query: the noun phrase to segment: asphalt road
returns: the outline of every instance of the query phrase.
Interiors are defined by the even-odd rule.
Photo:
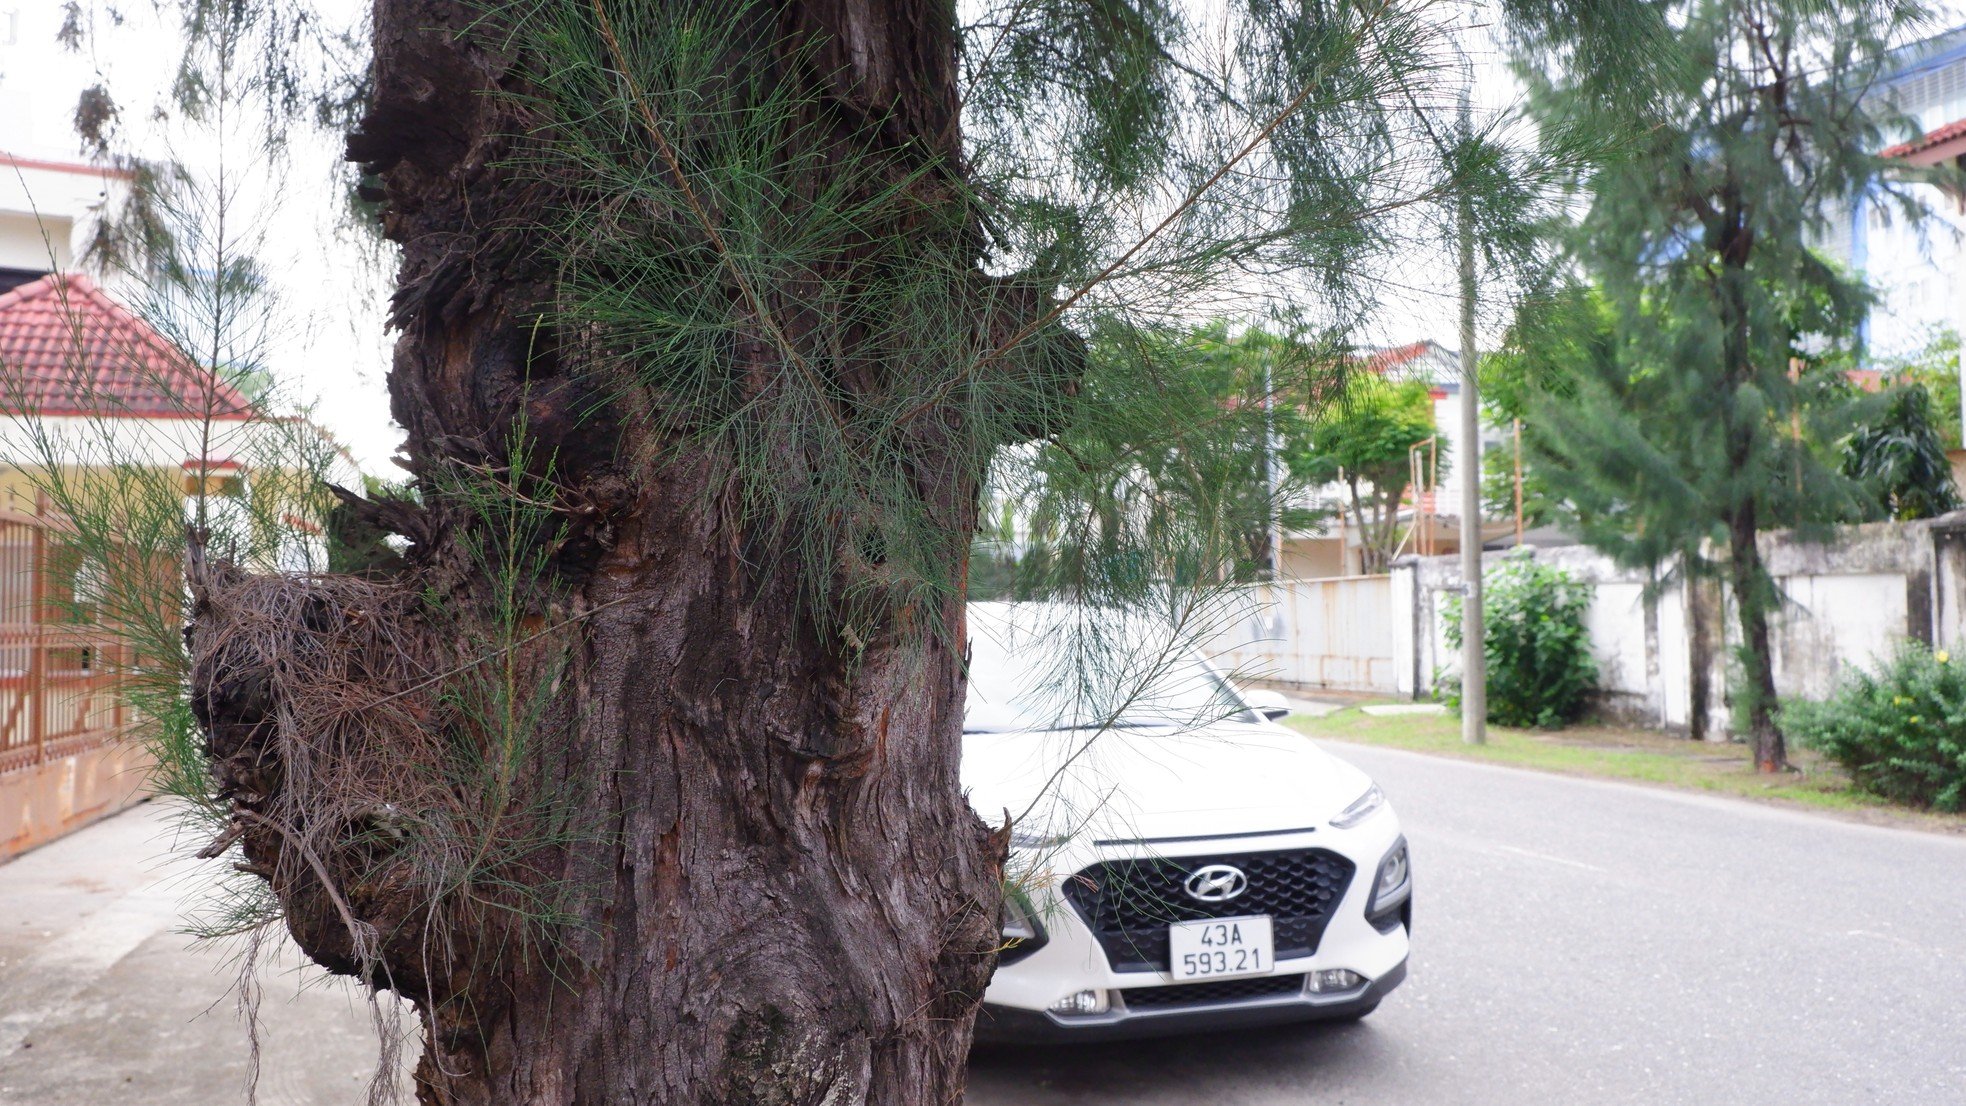
[[[1419,879],[1413,975],[1362,1025],[1258,1031],[1142,1044],[986,1051],[973,1061],[971,1101],[979,1106],[1206,1103],[1212,1106],[1404,1106],[1612,1104],[1727,1106],[1885,1103],[1966,1105],[1966,838],[1867,826],[1728,800],[1492,768],[1381,750],[1333,746],[1378,777],[1405,820]],[[145,807],[0,866],[0,1105],[63,1106],[117,1102],[188,1106],[241,1102],[250,1050],[225,994],[229,964],[174,933],[180,910],[171,876],[157,874],[167,823]],[[376,1059],[366,1007],[344,986],[278,970],[265,979],[262,1103],[353,1106]]]
[[[982,1052],[972,1063],[971,1102],[979,1106],[1042,1106],[1067,1103],[1402,1106],[1609,1104],[1728,1106],[1885,1103],[1966,1105],[1966,838],[1874,827],[1731,800],[1510,770],[1379,749],[1328,746],[1377,776],[1402,816],[1415,858],[1417,895],[1412,976],[1375,1014],[1356,1026],[1291,1028],[1126,1045]]]

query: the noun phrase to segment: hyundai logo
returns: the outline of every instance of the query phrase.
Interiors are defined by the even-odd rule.
[[[1247,889],[1247,877],[1241,869],[1225,864],[1212,864],[1197,869],[1188,875],[1183,885],[1185,893],[1196,901],[1211,903],[1226,902],[1240,897]]]

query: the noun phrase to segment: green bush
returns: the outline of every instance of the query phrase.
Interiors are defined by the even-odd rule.
[[[1598,676],[1585,621],[1592,589],[1560,568],[1539,564],[1528,556],[1514,556],[1484,574],[1484,602],[1488,721],[1500,725],[1557,729],[1575,720],[1584,712]],[[1446,636],[1450,646],[1459,650],[1462,643],[1462,612],[1458,598],[1450,601],[1446,613]]]
[[[1898,802],[1950,812],[1966,811],[1966,663],[1955,663],[1945,650],[1934,653],[1919,643],[1908,643],[1874,673],[1860,671],[1842,680],[1831,698],[1823,702],[1785,701],[1779,718],[1784,731],[1798,743],[1818,750],[1847,769],[1859,789]]]

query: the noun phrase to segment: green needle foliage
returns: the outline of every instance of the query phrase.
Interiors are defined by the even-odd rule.
[[[1045,447],[1008,450],[997,459],[988,498],[1006,508],[980,535],[983,557],[1013,553],[1014,569],[991,588],[970,581],[971,597],[1058,595],[1093,579],[1175,582],[1188,587],[1224,587],[1258,579],[1271,569],[1273,531],[1307,529],[1319,514],[1300,505],[1317,474],[1308,463],[1312,425],[1304,410],[1332,362],[1315,344],[1251,328],[1234,335],[1226,322],[1186,329],[1113,329],[1087,344],[1087,370],[1078,385],[1089,402],[1078,409],[1083,421],[1060,429]]]
[[[1291,344],[1308,348],[1337,344],[1378,305],[1385,265],[1441,245],[1430,230],[1466,196],[1499,243],[1515,241],[1544,167],[1486,133],[1463,139],[1437,133],[1432,118],[1453,94],[1453,30],[1426,5],[1246,3],[1208,21],[1170,4],[1010,2],[982,7],[964,31],[966,166],[920,160],[920,151],[846,153],[802,76],[760,76],[763,88],[736,88],[721,75],[746,21],[686,5],[601,22],[588,4],[526,3],[508,23],[550,58],[547,81],[527,105],[542,119],[543,149],[518,167],[580,198],[535,228],[566,267],[557,332],[592,334],[620,369],[610,388],[658,395],[671,456],[701,450],[733,458],[739,502],[814,581],[847,581],[817,613],[842,631],[962,587],[966,539],[944,505],[922,499],[922,422],[949,421],[932,463],[955,472],[991,472],[1039,518],[1047,579],[1021,591],[1126,606],[1165,580],[1246,580],[1250,541],[1282,507],[1256,501],[1250,457],[1228,458],[1226,447],[1262,452],[1260,380],[1220,380],[1200,337],[1177,359],[1166,339],[1198,314],[1288,322]],[[732,344],[754,343],[772,375],[767,387],[727,371]],[[963,200],[925,211],[916,186],[930,178]],[[964,247],[975,234],[985,250],[982,273]],[[1126,487],[1156,509],[1120,509]],[[1271,377],[1296,388],[1303,370]]]
[[[1546,525],[1574,516],[1578,505],[1563,501],[1545,478],[1534,447],[1538,426],[1531,414],[1540,403],[1574,397],[1578,374],[1610,371],[1613,327],[1608,307],[1595,289],[1577,284],[1522,303],[1500,349],[1482,357],[1479,367],[1483,412],[1493,426],[1515,428],[1519,422],[1522,437],[1521,508],[1525,528]],[[1484,452],[1482,485],[1483,505],[1491,518],[1509,518],[1515,515],[1517,482],[1515,441],[1511,439],[1503,449]]]
[[[1540,476],[1577,511],[1585,538],[1624,561],[1726,578],[1738,613],[1742,684],[1732,692],[1763,770],[1785,767],[1784,743],[1775,717],[1769,623],[1782,601],[1756,550],[1755,533],[1767,526],[1811,528],[1860,516],[1862,488],[1842,472],[1835,448],[1862,414],[1838,371],[1866,305],[1866,289],[1819,257],[1811,246],[1862,189],[1915,215],[1901,170],[1873,154],[1905,126],[1871,88],[1893,48],[1927,25],[1919,3],[1859,0],[1676,0],[1651,6],[1642,16],[1652,59],[1613,100],[1570,29],[1548,24],[1519,36],[1519,70],[1531,87],[1531,112],[1546,133],[1615,128],[1624,136],[1618,157],[1574,182],[1586,206],[1580,223],[1558,232],[1574,264],[1596,284],[1602,303],[1572,300],[1585,315],[1520,331],[1525,346],[1555,340],[1559,352],[1589,351],[1571,361],[1572,393],[1531,403]]]

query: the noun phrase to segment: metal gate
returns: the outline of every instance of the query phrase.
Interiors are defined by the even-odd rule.
[[[124,726],[124,709],[115,684],[115,670],[126,661],[124,644],[97,624],[88,603],[77,601],[78,576],[86,589],[88,570],[69,535],[73,530],[43,506],[35,515],[0,507],[0,774],[33,767],[52,759],[112,742]]]

